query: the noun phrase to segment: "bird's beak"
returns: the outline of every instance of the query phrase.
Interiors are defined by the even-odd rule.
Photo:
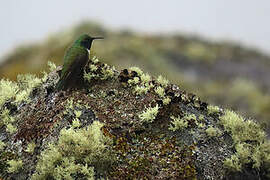
[[[93,41],[95,39],[104,39],[104,37],[92,37]]]

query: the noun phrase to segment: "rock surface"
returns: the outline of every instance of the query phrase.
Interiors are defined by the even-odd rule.
[[[58,80],[61,68],[55,69],[42,79],[40,83],[32,88],[27,100],[16,101],[21,90],[17,91],[15,95],[5,100],[1,106],[0,129],[0,179],[97,179],[101,178],[114,179],[260,179],[269,179],[270,167],[270,149],[264,133],[257,124],[249,120],[245,120],[233,112],[209,105],[194,95],[186,92],[176,85],[170,84],[162,77],[154,78],[136,68],[125,69],[120,72],[109,66],[100,62],[95,57],[85,69],[85,86],[65,91],[55,92],[54,87]]]

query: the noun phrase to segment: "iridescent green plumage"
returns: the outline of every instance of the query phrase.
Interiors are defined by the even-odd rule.
[[[83,80],[83,70],[89,58],[89,53],[88,53],[91,47],[93,39],[103,39],[100,37],[91,37],[88,35],[84,34],[79,37],[66,52],[64,58],[64,62],[62,70],[60,77],[60,79],[57,84],[56,87],[57,90],[62,90],[70,88],[68,87],[73,87],[79,85]]]

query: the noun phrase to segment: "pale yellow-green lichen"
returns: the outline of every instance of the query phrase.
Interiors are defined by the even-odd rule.
[[[108,149],[112,142],[109,138],[104,136],[101,130],[103,124],[95,120],[92,125],[81,129],[61,129],[60,136],[58,142],[49,144],[48,148],[42,152],[37,164],[36,168],[36,172],[33,174],[31,179],[44,179],[52,177],[55,179],[73,179],[77,177],[88,179],[94,179],[94,174],[94,167],[100,168],[102,169],[95,169],[96,170],[104,170],[109,167],[114,158],[110,155],[112,155]]]
[[[113,65],[113,67],[109,67],[106,63],[104,67],[103,67],[101,71],[102,71],[103,76],[99,77],[102,79],[100,80],[106,80],[114,77],[114,73],[115,69]]]
[[[218,113],[222,110],[217,106],[209,105],[207,106],[208,114],[213,114]]]
[[[17,128],[11,124],[7,124],[6,127],[7,132],[11,133],[12,134],[16,132],[17,130]]]
[[[0,107],[9,99],[10,99],[16,96],[17,92],[19,91],[19,87],[17,83],[10,81],[9,80],[1,79],[0,82]]]
[[[47,63],[49,67],[49,71],[51,72],[56,70],[57,68],[57,66],[55,65],[56,64],[50,61],[47,62],[49,63]]]
[[[173,120],[171,125],[169,126],[169,130],[175,131],[179,130],[183,130],[183,129],[188,127],[188,122],[191,120],[195,120],[196,122],[196,118],[195,114],[187,114],[183,117],[181,119],[178,115],[178,117],[171,116],[170,118]]]
[[[232,156],[227,158],[224,162],[225,167],[226,167],[233,171],[241,171],[243,166],[247,164],[252,164],[253,168],[259,169],[263,165],[265,166],[270,165],[270,150],[269,141],[267,140],[264,132],[259,125],[254,122],[250,120],[245,121],[243,117],[229,110],[226,110],[223,116],[220,117],[221,123],[224,127],[225,131],[230,133],[234,142],[234,147],[236,152]],[[250,141],[254,143],[252,145],[245,142],[250,142]],[[267,170],[270,172],[270,169]]]
[[[34,75],[30,74],[26,74],[24,75],[19,75],[17,76],[17,80],[19,87],[20,91],[16,94],[15,101],[15,103],[19,103],[23,101],[28,102],[29,102],[29,96],[33,89],[38,86],[42,83],[42,79],[39,78]]]
[[[0,140],[0,151],[4,149],[6,145],[3,141]]]
[[[171,101],[172,100],[168,97],[166,97],[162,99],[162,101],[164,105],[168,105]]]
[[[262,129],[258,124],[251,120],[244,121],[243,117],[237,114],[232,111],[228,110],[226,110],[224,115],[220,117],[221,123],[224,127],[224,129],[232,134],[232,137],[235,142],[243,142],[248,140],[252,141],[256,141],[261,142],[265,139],[265,133]]]
[[[163,98],[165,95],[165,89],[163,87],[159,86],[155,88],[155,91],[157,95],[161,98]]]
[[[89,67],[92,72],[95,72],[98,68],[96,65],[92,64],[89,66]]]
[[[17,172],[23,167],[23,163],[22,160],[19,159],[17,160],[12,159],[12,160],[7,161],[8,166],[9,164],[8,172],[11,173]]]
[[[185,118],[180,118],[179,116],[177,117],[171,116],[170,118],[173,120],[171,125],[169,126],[169,130],[175,131],[177,130],[181,130],[188,127],[188,120]]]
[[[206,129],[206,132],[208,136],[212,137],[216,137],[220,135],[221,133],[221,131],[217,128],[215,128],[211,126],[210,127]]]
[[[72,127],[75,128],[77,128],[81,126],[81,123],[79,119],[75,118],[76,119],[73,119],[72,123]]]
[[[145,74],[143,74],[139,77],[141,78],[141,82],[144,84],[149,83],[151,80],[151,76],[147,73]]]
[[[32,154],[34,152],[36,145],[34,142],[32,142],[27,145],[27,149],[25,151]]]
[[[224,167],[232,171],[241,171],[242,167],[240,162],[239,161],[238,157],[236,155],[232,155],[230,158],[226,158],[224,161]]]
[[[161,86],[165,88],[166,87],[168,86],[169,82],[169,81],[160,75],[159,75],[157,79],[157,81]]]
[[[95,65],[96,64],[100,61],[99,60],[95,55],[92,59],[92,61]]]
[[[139,77],[134,77],[133,79],[129,79],[128,82],[129,86],[131,86],[136,85],[140,83],[140,81]]]
[[[158,113],[159,108],[158,103],[156,106],[152,108],[152,107],[149,108],[145,111],[139,115],[140,120],[143,122],[150,123],[154,121]]]
[[[81,116],[82,112],[78,110],[75,110],[74,113],[76,118],[79,118]]]
[[[144,74],[142,70],[140,68],[136,67],[130,67],[129,69],[130,71],[134,71],[137,72],[138,76],[140,76]]]
[[[133,93],[139,95],[146,94],[150,89],[150,87],[149,86],[137,85],[136,85],[134,89]]]
[[[105,63],[103,67],[101,67],[100,72],[96,70],[98,70],[98,66],[95,65],[95,62],[94,64],[90,64],[89,66],[90,72],[84,72],[84,76],[83,74],[84,79],[90,82],[92,81],[90,80],[96,79],[105,80],[113,78],[114,76],[115,67],[110,67],[110,66],[106,64]]]

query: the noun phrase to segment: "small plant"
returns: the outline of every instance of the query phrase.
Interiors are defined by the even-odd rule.
[[[139,115],[140,120],[143,122],[152,123],[156,117],[158,113],[159,108],[158,103],[155,107],[151,108],[149,108],[145,111]]]

